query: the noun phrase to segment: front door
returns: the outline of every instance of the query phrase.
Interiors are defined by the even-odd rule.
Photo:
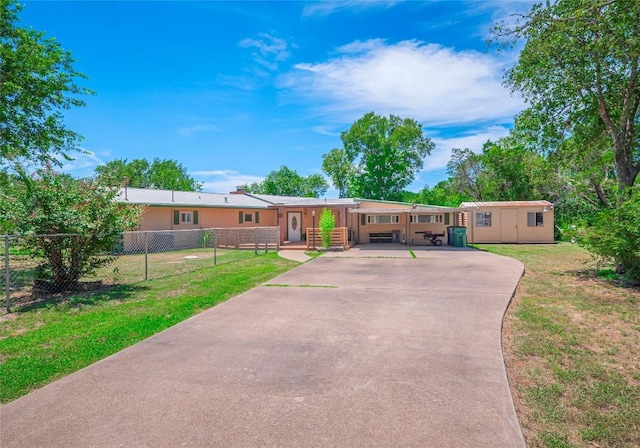
[[[288,241],[297,242],[302,240],[302,233],[301,212],[288,212],[288,235],[287,237]]]
[[[501,243],[518,243],[517,215],[518,213],[516,209],[501,209],[501,219],[500,223],[501,227]]]

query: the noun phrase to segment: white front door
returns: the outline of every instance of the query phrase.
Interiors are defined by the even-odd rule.
[[[302,240],[302,231],[301,212],[288,212],[288,241],[296,242]]]

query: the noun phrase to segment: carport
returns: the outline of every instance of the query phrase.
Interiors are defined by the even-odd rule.
[[[377,244],[381,243],[415,245],[447,244],[447,226],[461,226],[462,224],[464,210],[458,208],[439,206],[429,206],[413,204],[404,206],[400,205],[396,207],[374,208],[369,207],[350,209],[350,213],[358,218],[351,221],[355,228],[350,229],[356,240],[359,244]]]

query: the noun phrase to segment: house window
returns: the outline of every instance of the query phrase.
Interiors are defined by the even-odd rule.
[[[489,212],[477,212],[476,215],[476,227],[491,227],[492,223],[492,214]]]
[[[531,212],[527,213],[527,223],[528,227],[542,227],[543,225],[543,213],[539,212]]]
[[[177,226],[181,224],[198,224],[198,211],[188,212],[182,212],[179,210],[173,210],[173,224]]]
[[[367,215],[367,224],[394,224],[399,222],[399,215]]]
[[[251,213],[245,213],[244,220],[246,222],[253,222],[253,214]]]
[[[428,214],[424,215],[410,215],[410,222],[413,223],[442,223],[443,221],[443,215],[440,214],[436,215],[431,214]]]

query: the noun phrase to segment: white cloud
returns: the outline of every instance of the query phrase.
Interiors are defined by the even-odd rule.
[[[55,156],[62,164],[61,171],[78,176],[82,176],[91,175],[96,167],[105,163],[96,155],[96,153],[85,148],[79,147],[77,152],[66,154],[73,159],[71,160],[67,160],[61,156]]]
[[[413,118],[429,126],[453,124],[486,123],[511,120],[513,116],[523,108],[523,103],[520,99],[511,97],[508,90],[501,85],[503,62],[494,56],[473,51],[458,51],[435,44],[426,44],[415,40],[389,44],[381,40],[372,40],[363,42],[358,41],[339,47],[337,56],[325,62],[296,64],[294,71],[282,76],[280,87],[296,101],[303,100],[317,105],[321,113],[344,122],[352,121],[355,117],[370,111],[385,115],[391,113]]]
[[[187,126],[178,128],[177,132],[182,135],[188,137],[193,135],[197,133],[210,132],[216,132],[220,130],[218,126],[213,124],[198,124],[196,125]]]
[[[254,182],[260,182],[264,180],[264,178],[255,175],[243,174],[233,170],[206,170],[202,171],[197,171],[190,173],[193,176],[198,180],[203,182],[203,190],[205,191],[223,193],[235,191],[237,186],[245,184],[250,184]],[[201,180],[204,178],[209,180]]]
[[[401,2],[397,0],[389,0],[385,1],[377,0],[345,0],[341,1],[331,0],[323,0],[311,3],[304,7],[303,12],[303,16],[310,16],[314,15],[325,16],[329,15],[340,10],[353,9],[357,10],[373,8],[389,8]]]
[[[286,41],[280,38],[275,37],[265,33],[261,33],[258,39],[245,38],[238,43],[238,46],[242,48],[253,48],[252,57],[257,63],[271,71],[276,71],[280,62],[284,61],[290,57],[288,49],[288,45]]]
[[[431,155],[426,158],[423,171],[428,172],[436,171],[444,169],[451,158],[451,149],[456,148],[464,149],[467,148],[475,152],[480,152],[484,144],[488,140],[495,141],[509,134],[509,129],[503,126],[491,126],[484,129],[479,129],[468,131],[462,135],[450,138],[432,137],[431,139],[436,146]]]

